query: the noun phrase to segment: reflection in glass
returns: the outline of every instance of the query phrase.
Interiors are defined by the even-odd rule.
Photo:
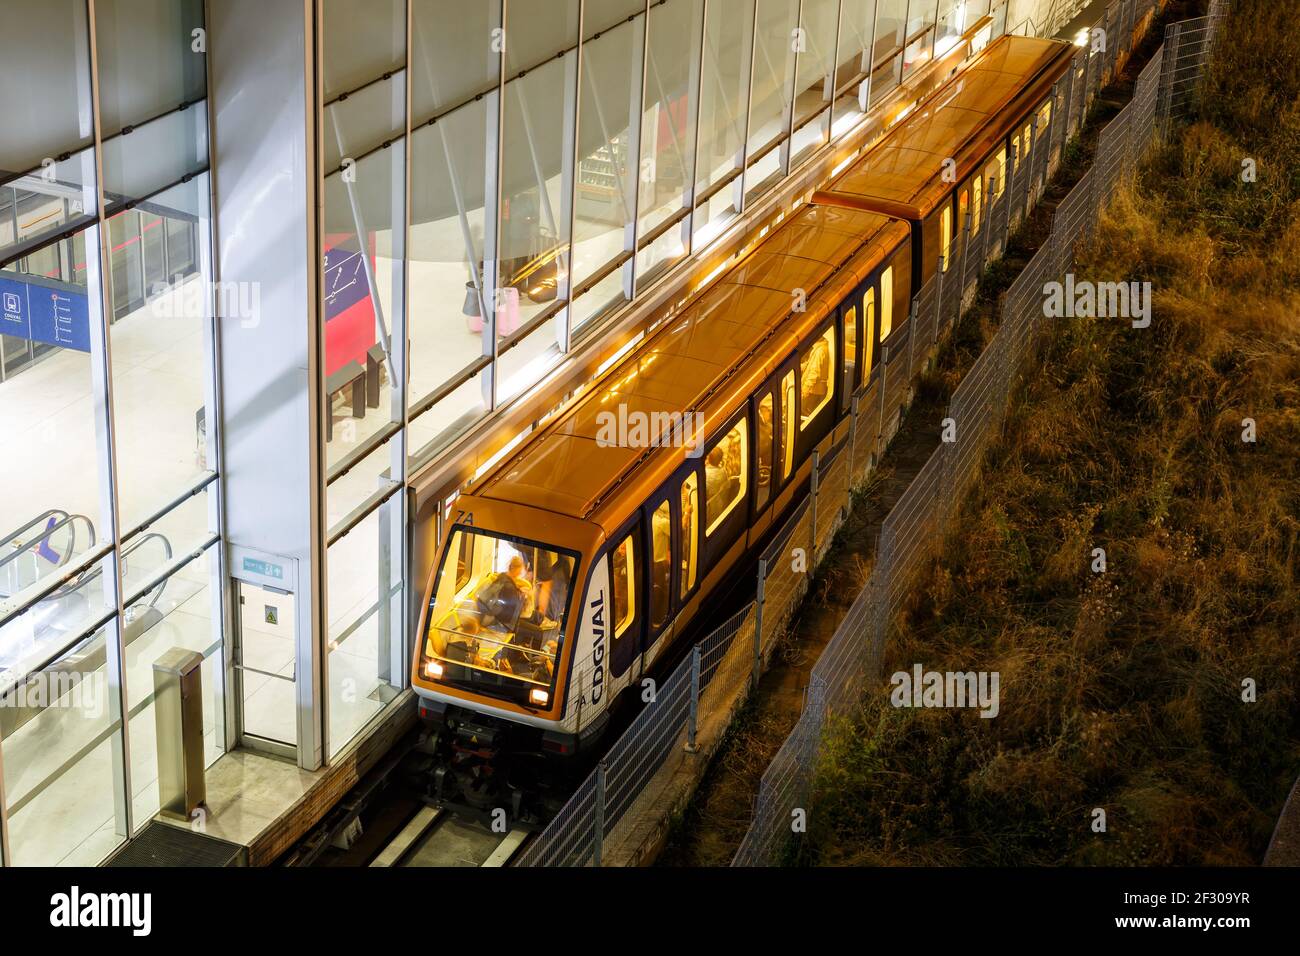
[[[208,467],[207,423],[211,412],[207,404],[207,383],[212,373],[210,309],[192,254],[173,264],[168,233],[187,232],[191,242],[209,233],[208,178],[206,172],[109,219],[109,269],[114,314],[110,332],[118,487],[122,529],[127,532],[191,486]]]
[[[702,0],[667,0],[651,7],[647,42],[646,83],[642,115],[638,236],[641,247],[636,265],[637,287],[656,278],[664,269],[685,255],[689,238],[689,217],[645,244],[646,235],[688,205],[694,158],[695,103],[693,99],[692,75],[700,41]]]
[[[401,561],[403,532],[402,496],[396,493],[329,548],[327,586],[329,614],[328,698],[330,757],[338,753],[400,690],[408,660],[402,638]]]
[[[106,642],[115,639],[111,628],[96,632],[23,679],[9,674],[0,685],[0,733],[11,861],[17,866],[94,865],[124,840],[126,823],[115,798],[121,727],[119,700],[108,679]]]
[[[697,197],[693,226],[696,246],[705,245],[719,234],[739,208],[739,197],[730,185],[712,191],[714,185],[728,180],[730,174],[741,168],[745,143],[745,121],[748,104],[750,58],[755,7],[754,0],[712,0],[707,4],[702,66],[696,177]]]
[[[796,29],[799,8],[782,0],[757,0],[749,126],[748,158],[751,164],[746,177],[746,192],[752,197],[774,182],[781,175],[783,151],[769,147],[785,138],[793,101],[795,52],[801,45]],[[765,156],[755,158],[766,149]]]
[[[203,26],[203,0],[95,0],[95,25],[99,81],[98,86],[101,132],[105,138],[118,134],[125,125],[136,124],[176,109],[179,104],[203,98],[206,86],[205,54],[195,47],[194,31]]]

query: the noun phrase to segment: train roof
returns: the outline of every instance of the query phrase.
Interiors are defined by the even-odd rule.
[[[594,522],[612,535],[631,512],[681,464],[686,453],[683,447],[636,448],[600,442],[602,413],[625,409],[646,414],[701,412],[708,435],[761,383],[777,363],[871,268],[911,235],[908,225],[882,215],[852,209],[806,206],[793,214],[703,294],[665,322],[591,390],[490,473],[471,493],[476,497],[506,500]],[[793,312],[795,288],[807,291],[807,311]]]
[[[874,148],[827,187],[814,193],[813,202],[877,211],[917,221],[930,214],[952,185],[942,179],[945,159],[955,160],[957,180],[967,177],[977,162],[1011,132],[1012,125],[1025,110],[1013,109],[1019,102],[1027,108],[1042,100],[1059,77],[1068,69],[1074,48],[1066,42],[1033,37],[1003,36],[994,42],[918,111],[891,129]]]

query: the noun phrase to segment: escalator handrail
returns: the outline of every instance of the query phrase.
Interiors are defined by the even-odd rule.
[[[160,532],[147,532],[136,537],[124,548],[121,554],[121,560],[124,566],[128,557],[146,541],[152,538],[157,538],[162,542],[165,554],[164,565],[169,564],[173,557],[173,550],[169,539]],[[148,601],[149,607],[154,607],[162,595],[170,578],[164,578],[152,592],[152,598]]]
[[[38,542],[46,541],[54,534],[65,526],[72,527],[72,536],[67,553],[54,567],[62,567],[76,552],[76,521],[81,520],[85,521],[90,532],[90,541],[94,540],[94,524],[86,515],[70,514],[58,509],[51,509],[10,535],[0,543],[0,549],[16,541],[20,534],[53,516],[62,515],[62,518],[43,530],[39,536],[22,543],[21,547],[12,548],[8,553],[0,554],[0,569],[27,553],[32,545]]]

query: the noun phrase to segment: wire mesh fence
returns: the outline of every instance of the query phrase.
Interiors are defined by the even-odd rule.
[[[872,574],[813,668],[801,717],[761,780],[750,827],[731,863],[740,867],[779,863],[806,814],[819,745],[829,715],[851,713],[865,684],[878,675],[890,622],[906,599],[911,582],[940,545],[945,527],[977,478],[983,455],[1002,426],[1010,392],[1034,353],[1036,334],[1044,329],[1044,284],[1063,280],[1072,267],[1078,242],[1094,234],[1103,205],[1160,134],[1188,112],[1226,4],[1216,0],[1208,17],[1169,27],[1165,44],[1139,76],[1130,104],[1101,132],[1094,166],[1056,209],[1050,236],[1003,295],[999,329],[952,395],[943,440],[884,521]],[[1070,131],[1076,132],[1103,77],[1111,74],[1134,42],[1129,36],[1109,54],[1081,52],[1057,93]],[[1007,194],[1009,225],[1020,203],[1032,199],[1035,189],[1031,176],[1036,168],[1048,169],[1047,151],[1063,149],[1068,140],[1051,140],[1039,154],[1035,137],[1022,174],[1013,158]],[[1154,7],[1153,0],[1114,0],[1101,22],[1109,35],[1141,26]],[[982,266],[985,248],[966,241],[952,263],[968,283]],[[943,324],[958,296],[945,296],[940,282],[938,326]]]

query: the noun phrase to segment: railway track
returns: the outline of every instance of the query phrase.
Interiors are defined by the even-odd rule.
[[[370,867],[498,867],[507,865],[532,834],[527,830],[511,829],[504,833],[496,832],[488,825],[468,815],[453,809],[423,805],[369,863]]]

